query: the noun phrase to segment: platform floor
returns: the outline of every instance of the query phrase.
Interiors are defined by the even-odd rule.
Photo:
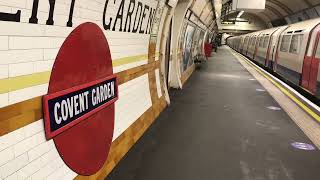
[[[111,180],[316,180],[320,179],[320,150],[309,151],[299,150],[292,147],[290,143],[297,142],[312,143],[283,110],[276,111],[266,108],[270,106],[280,107],[276,101],[267,93],[256,89],[265,89],[254,78],[224,46],[202,67],[192,75],[182,91],[170,91],[172,103],[161,115],[106,179]]]

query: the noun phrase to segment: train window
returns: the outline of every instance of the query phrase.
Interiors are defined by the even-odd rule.
[[[266,36],[264,37],[263,48],[267,48],[269,37],[270,36]]]
[[[303,36],[303,34],[295,34],[294,36],[293,34],[291,41],[290,48],[289,52],[291,53],[298,54],[300,49],[300,46],[302,42]]]
[[[259,47],[263,47],[263,37],[262,35],[259,39]]]
[[[244,40],[244,45],[246,45],[248,41],[248,38],[246,36]]]
[[[320,57],[320,43],[318,43],[316,52],[315,57],[315,58],[319,59]]]
[[[280,47],[280,51],[285,52],[287,52],[289,48],[290,41],[291,35],[283,35],[282,38]]]
[[[251,42],[251,46],[254,46],[255,45],[256,37],[253,37]]]
[[[249,37],[248,42],[248,46],[250,46],[252,39],[253,38]]]

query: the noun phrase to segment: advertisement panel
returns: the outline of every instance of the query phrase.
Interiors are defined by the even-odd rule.
[[[191,24],[187,24],[187,26],[185,32],[183,48],[183,72],[187,69],[190,64],[193,64],[188,62],[191,61],[192,61],[192,51],[193,36],[195,31],[195,27],[190,25]]]

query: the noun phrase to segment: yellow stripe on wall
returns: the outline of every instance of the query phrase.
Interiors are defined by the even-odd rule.
[[[47,71],[45,72],[35,73],[33,74],[20,76],[7,78],[5,79],[0,79],[0,94],[7,93],[11,91],[14,91],[26,88],[43,84],[48,83],[50,78],[51,71]],[[117,59],[112,62],[113,66],[114,67],[121,66],[123,65],[141,61],[148,59],[148,55],[137,55],[139,56],[134,56]]]
[[[20,76],[4,79],[0,79],[0,93],[7,93],[11,91],[15,91],[21,89],[33,86],[44,84],[49,82],[51,71],[47,71],[45,72],[37,73],[28,75]]]
[[[113,66],[114,67],[115,67],[127,64],[136,62],[144,60],[147,60],[148,59],[148,55],[137,55],[139,56],[134,56],[128,57],[117,59],[112,62]]]

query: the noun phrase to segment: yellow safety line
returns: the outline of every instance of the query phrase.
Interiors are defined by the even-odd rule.
[[[33,74],[20,76],[7,78],[5,79],[0,79],[0,94],[7,93],[11,91],[14,91],[26,88],[43,84],[48,83],[50,78],[51,71],[44,71],[46,72],[35,73]],[[137,55],[139,56],[134,56],[117,59],[112,62],[113,66],[114,67],[115,67],[127,64],[141,61],[146,60],[148,59],[148,55]]]
[[[248,61],[248,60],[241,56],[240,56],[245,62],[257,71],[267,79],[271,82],[277,87],[286,95],[297,104],[305,111],[317,121],[320,122],[320,116],[314,112],[298,99],[293,95],[290,92],[277,82],[275,81],[271,78],[265,73],[253,65],[252,62]]]

